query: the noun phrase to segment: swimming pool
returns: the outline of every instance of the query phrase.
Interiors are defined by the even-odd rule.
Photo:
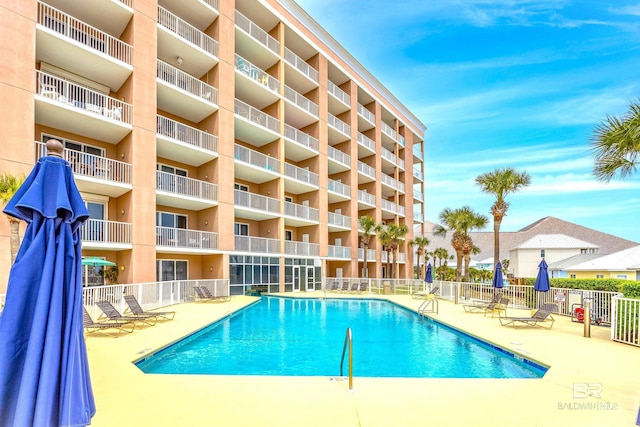
[[[260,302],[209,326],[182,340],[135,363],[145,373],[166,374],[257,375],[297,376],[338,376],[346,328],[351,327],[353,335],[353,356],[354,376],[364,377],[445,378],[540,378],[546,373],[546,368],[429,319],[422,318],[415,313],[387,301],[370,299],[317,299],[262,297]]]

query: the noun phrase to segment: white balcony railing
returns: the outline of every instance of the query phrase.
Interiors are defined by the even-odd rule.
[[[358,168],[358,172],[363,174],[375,180],[376,176],[376,172],[374,168],[368,165],[361,161],[358,161],[357,168]]]
[[[289,49],[285,47],[284,55],[284,59],[293,66],[316,83],[319,81],[319,72],[312,67],[301,58],[299,57]]]
[[[190,178],[161,171],[156,171],[156,175],[157,179],[156,184],[156,189],[162,191],[169,193],[201,199],[212,201],[217,201],[218,197],[217,191],[218,189],[216,184]]]
[[[351,224],[351,217],[339,214],[332,212],[328,212],[328,224],[348,228],[350,228]]]
[[[397,134],[395,130],[385,122],[381,122],[381,132],[395,140],[397,140]]]
[[[87,113],[99,116],[103,118],[120,122],[131,124],[131,105],[66,79],[54,76],[37,70],[36,74],[38,86],[37,93],[42,96],[67,106],[78,108]]]
[[[422,181],[424,181],[424,176],[423,172],[415,169],[413,169],[413,177],[414,177]]]
[[[216,88],[204,82],[199,80],[185,72],[167,63],[157,59],[157,77],[161,80],[204,100],[217,105],[218,101],[218,92]]]
[[[289,216],[311,221],[319,221],[319,210],[311,207],[293,203],[289,202],[284,202],[284,214]]]
[[[68,15],[44,3],[39,1],[37,12],[37,23],[55,32],[71,39],[83,45],[107,55],[124,63],[131,65],[132,61],[132,47],[118,39]]]
[[[350,257],[350,247],[328,245],[327,249],[328,249],[327,257],[334,258],[349,259]]]
[[[86,153],[68,149],[64,149],[63,156],[69,163],[74,174],[104,180],[125,184],[132,184],[132,165],[130,164]],[[36,141],[36,160],[43,156],[48,155],[45,143]]]
[[[404,160],[403,160],[399,158],[394,154],[390,151],[383,147],[381,147],[381,157],[387,160],[402,169],[404,169]]]
[[[285,86],[284,91],[284,98],[293,103],[304,110],[317,117],[318,116],[319,108],[317,104],[308,99],[304,96],[288,86]]]
[[[327,120],[329,125],[345,135],[350,136],[351,128],[348,124],[329,113],[328,116]]]
[[[367,262],[375,262],[376,260],[377,251],[374,249],[367,249]],[[358,251],[358,258],[360,261],[364,261],[364,248],[359,248]]]
[[[214,39],[167,10],[160,6],[158,6],[158,24],[181,38],[194,45],[213,56],[218,58],[218,42]]]
[[[328,92],[347,105],[350,105],[350,96],[331,81],[328,81]]]
[[[334,148],[335,147],[328,146],[328,158],[340,163],[348,167],[350,166],[350,156],[347,154],[339,150]]]
[[[132,244],[132,224],[128,223],[104,220],[88,219],[82,226],[80,230],[80,234],[82,242],[89,242],[111,244]]]
[[[279,42],[256,24],[237,10],[235,12],[235,24],[241,29],[251,36],[254,39],[278,55],[280,54],[280,42]]]
[[[413,150],[414,157],[415,156],[419,159],[419,163],[423,161],[423,154],[421,150],[421,145],[414,145],[412,150]]]
[[[317,152],[319,148],[319,143],[318,139],[291,126],[285,123],[284,128],[284,135],[285,137],[295,141],[302,145],[307,147]]]
[[[362,190],[358,190],[358,201],[373,206],[377,205],[376,204],[376,200],[375,195],[366,192]]]
[[[375,141],[361,133],[358,133],[358,135],[357,139],[359,144],[365,147],[374,152],[376,151],[375,148]]]
[[[348,197],[350,197],[350,190],[351,192],[350,186],[347,185],[329,178],[327,183],[327,187],[328,191],[331,191],[342,195]]]
[[[404,183],[401,182],[397,180],[392,177],[382,173],[381,176],[381,182],[384,184],[401,192],[404,192],[404,187],[405,189]]]
[[[236,70],[263,86],[267,87],[274,92],[278,92],[280,87],[280,82],[278,80],[251,63],[242,57],[236,54],[235,61],[236,59]]]
[[[319,256],[319,246],[318,244],[302,242],[290,241],[286,240],[285,242],[285,254],[289,255],[308,256]]]
[[[234,110],[235,114],[270,130],[274,132],[279,132],[279,127],[280,121],[277,119],[237,99],[235,99]]]
[[[236,206],[248,208],[275,214],[280,214],[280,201],[277,199],[261,195],[240,190],[235,190],[234,197],[234,202]]]
[[[359,103],[358,102],[357,111],[359,115],[360,115],[368,121],[373,124],[375,124],[375,114],[370,111],[364,107],[364,106]]]
[[[165,117],[158,115],[157,118],[157,133],[164,136],[208,151],[217,152],[218,148],[218,137],[216,136]]]
[[[191,249],[214,250],[218,248],[218,238],[217,233],[197,230],[193,230],[169,227],[156,226],[156,245],[159,246],[176,248]]]
[[[280,239],[275,239],[263,238],[239,235],[235,235],[235,251],[239,251],[255,253],[263,253],[276,254],[280,253]]]
[[[317,173],[312,172],[307,169],[301,168],[291,164],[285,162],[284,167],[284,175],[299,181],[315,186],[319,186],[319,177]]]
[[[237,144],[234,147],[234,158],[239,161],[250,164],[250,165],[278,173],[280,170],[280,160],[275,158]]]

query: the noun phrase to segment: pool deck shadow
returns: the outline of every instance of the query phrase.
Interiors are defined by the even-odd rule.
[[[340,378],[312,377],[222,376],[190,375],[148,375],[141,372],[132,362],[256,301],[256,297],[238,296],[223,304],[189,303],[172,306],[177,312],[175,319],[116,338],[97,335],[86,336],[86,340],[97,413],[92,422],[93,427],[162,426],[347,426],[378,427],[434,425],[441,426],[634,426],[640,403],[640,348],[613,342],[609,338],[610,328],[591,326],[591,338],[583,337],[584,326],[561,316],[555,316],[556,322],[551,330],[529,327],[517,329],[501,325],[497,318],[485,317],[480,313],[465,313],[461,305],[439,300],[439,314],[429,315],[436,320],[502,347],[514,353],[551,367],[543,379],[446,379],[358,378],[355,366],[354,391],[348,391],[348,382]],[[383,298],[415,311],[422,301],[408,296],[385,296],[312,292],[286,295],[298,297],[350,297]],[[530,314],[526,311],[510,309],[508,315]],[[340,361],[336,359],[336,375]]]

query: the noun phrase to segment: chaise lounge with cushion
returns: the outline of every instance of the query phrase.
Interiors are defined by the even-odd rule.
[[[547,329],[551,329],[555,320],[552,315],[553,310],[557,308],[555,304],[544,304],[530,317],[507,317],[499,316],[499,319],[502,326],[511,325],[516,328],[519,326],[539,326]],[[544,325],[548,323],[548,327]]]

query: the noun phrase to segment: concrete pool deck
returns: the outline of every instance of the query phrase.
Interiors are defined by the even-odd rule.
[[[501,326],[497,318],[484,317],[482,313],[465,313],[461,305],[439,300],[439,314],[430,315],[439,321],[491,342],[510,351],[551,367],[543,379],[430,379],[358,378],[354,367],[354,391],[348,391],[348,381],[319,377],[209,376],[201,375],[146,375],[136,368],[132,361],[246,306],[258,298],[239,295],[227,303],[186,303],[162,309],[178,311],[175,320],[160,322],[155,326],[138,328],[132,333],[115,338],[91,333],[86,339],[97,412],[92,421],[93,427],[162,426],[361,426],[365,427],[418,426],[490,426],[635,426],[640,400],[640,348],[610,341],[610,328],[591,326],[591,338],[583,338],[583,325],[556,315],[553,329]],[[397,304],[416,310],[422,301],[408,296],[383,296]],[[359,297],[376,298],[380,296],[327,293],[327,297]],[[295,297],[322,297],[323,292],[286,294]],[[530,313],[510,308],[508,316]],[[585,395],[588,389],[601,398]],[[356,336],[353,351],[358,351]],[[340,361],[336,359],[336,375]]]

